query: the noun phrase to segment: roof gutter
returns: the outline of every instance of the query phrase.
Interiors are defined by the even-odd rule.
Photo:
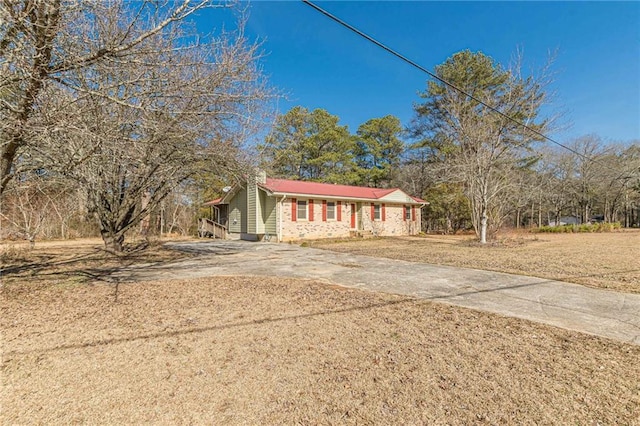
[[[287,197],[285,193],[280,201],[279,223],[278,226],[278,233],[277,238],[278,236],[278,242],[282,242],[283,239],[282,236],[283,217],[284,213],[284,202]]]

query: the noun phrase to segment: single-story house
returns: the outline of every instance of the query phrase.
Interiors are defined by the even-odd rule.
[[[255,177],[228,189],[224,197],[208,202],[212,209],[211,231],[204,233],[218,237],[257,240],[263,239],[281,241],[323,238],[341,238],[359,235],[388,236],[416,235],[421,231],[421,209],[428,202],[409,195],[398,188],[383,189],[292,180],[267,178],[263,171]]]

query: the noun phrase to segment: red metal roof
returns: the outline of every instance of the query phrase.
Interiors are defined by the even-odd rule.
[[[398,188],[383,189],[366,187],[322,183],[293,180],[271,178],[267,178],[264,184],[258,185],[270,192],[278,194],[283,194],[317,196],[323,196],[329,198],[339,198],[373,200],[378,200],[396,191],[405,192]],[[203,205],[217,205],[221,203],[225,204],[225,196],[205,203]],[[417,203],[428,204],[427,202],[417,197],[407,195]]]
[[[399,190],[398,188],[384,189],[344,185],[322,183],[283,179],[267,178],[265,183],[260,186],[274,193],[309,195],[314,195],[338,198],[349,198],[377,200],[395,191]],[[410,197],[417,202],[423,203],[424,201],[414,197]]]
[[[220,203],[222,200],[222,198],[219,198],[203,203],[204,206],[212,205],[216,205]]]

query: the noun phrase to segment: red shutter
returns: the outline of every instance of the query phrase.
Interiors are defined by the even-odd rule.
[[[406,214],[408,207],[409,206],[403,206],[402,211],[403,221],[406,221]]]
[[[375,219],[375,204],[373,203],[371,203],[371,221],[374,221]]]
[[[297,219],[297,200],[294,198],[292,198],[291,201],[291,207],[292,221],[296,221]]]
[[[325,222],[327,221],[327,202],[326,200],[322,200],[322,221]]]
[[[386,219],[386,211],[385,204],[382,204],[381,210],[381,217],[382,221],[385,221]]]
[[[337,201],[336,205],[337,213],[337,221],[341,221],[342,217],[341,212],[341,201]]]
[[[416,215],[415,206],[413,206],[411,207],[412,211],[412,220],[415,221],[416,221]]]
[[[314,202],[313,200],[309,200],[308,203],[308,219],[309,221],[313,221],[314,219]]]

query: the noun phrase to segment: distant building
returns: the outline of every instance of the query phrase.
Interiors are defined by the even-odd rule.
[[[579,217],[575,216],[562,216],[557,224],[556,221],[551,221],[549,222],[549,226],[558,226],[569,225],[580,224],[581,222]]]

